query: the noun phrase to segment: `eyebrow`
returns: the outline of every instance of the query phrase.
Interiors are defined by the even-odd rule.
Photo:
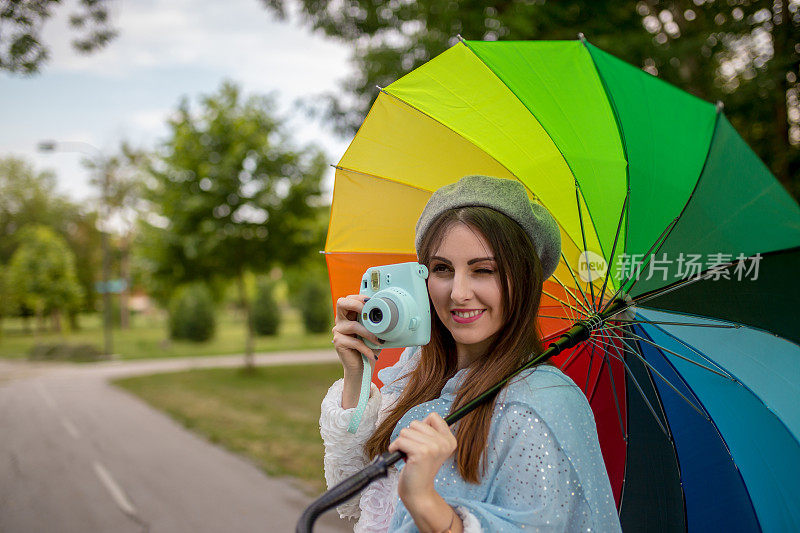
[[[480,258],[475,258],[471,259],[466,263],[469,265],[484,261],[495,261],[495,257],[484,257]],[[430,261],[437,260],[452,266],[452,262],[442,257],[438,256],[432,256]]]

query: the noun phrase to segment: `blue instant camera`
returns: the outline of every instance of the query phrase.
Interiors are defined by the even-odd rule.
[[[371,348],[375,349],[426,345],[430,341],[431,323],[429,297],[426,284],[428,273],[427,266],[414,262],[403,263],[372,267],[368,269],[362,278],[359,294],[370,297],[358,318],[363,325],[385,343],[378,346],[365,339],[365,343]]]

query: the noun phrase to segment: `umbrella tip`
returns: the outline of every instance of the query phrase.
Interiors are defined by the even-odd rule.
[[[715,105],[717,112],[721,112],[724,108],[724,103],[720,100],[718,100]]]
[[[577,36],[579,40],[583,43],[586,43],[587,41],[585,36],[584,33],[580,32],[579,32]]]
[[[457,34],[457,36],[455,37],[457,37],[459,41],[463,43],[464,41],[463,37],[459,34]]]
[[[377,88],[379,92],[382,92],[383,90],[384,89],[380,86],[378,85],[374,86]]]

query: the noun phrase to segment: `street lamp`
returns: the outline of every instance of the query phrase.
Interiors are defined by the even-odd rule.
[[[37,145],[38,151],[43,153],[64,152],[76,152],[85,154],[95,159],[102,174],[101,187],[101,203],[103,211],[102,218],[107,223],[109,218],[108,197],[110,174],[111,170],[103,165],[104,157],[101,151],[91,144],[80,141],[68,141],[42,140]],[[102,228],[101,232],[103,307],[104,354],[110,357],[113,353],[111,294],[109,289],[110,267],[110,259],[107,228]]]

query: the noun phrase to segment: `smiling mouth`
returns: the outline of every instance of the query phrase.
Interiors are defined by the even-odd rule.
[[[485,311],[485,309],[479,309],[481,310],[458,311],[451,311],[451,315],[457,323],[465,323],[472,322],[478,319]]]

